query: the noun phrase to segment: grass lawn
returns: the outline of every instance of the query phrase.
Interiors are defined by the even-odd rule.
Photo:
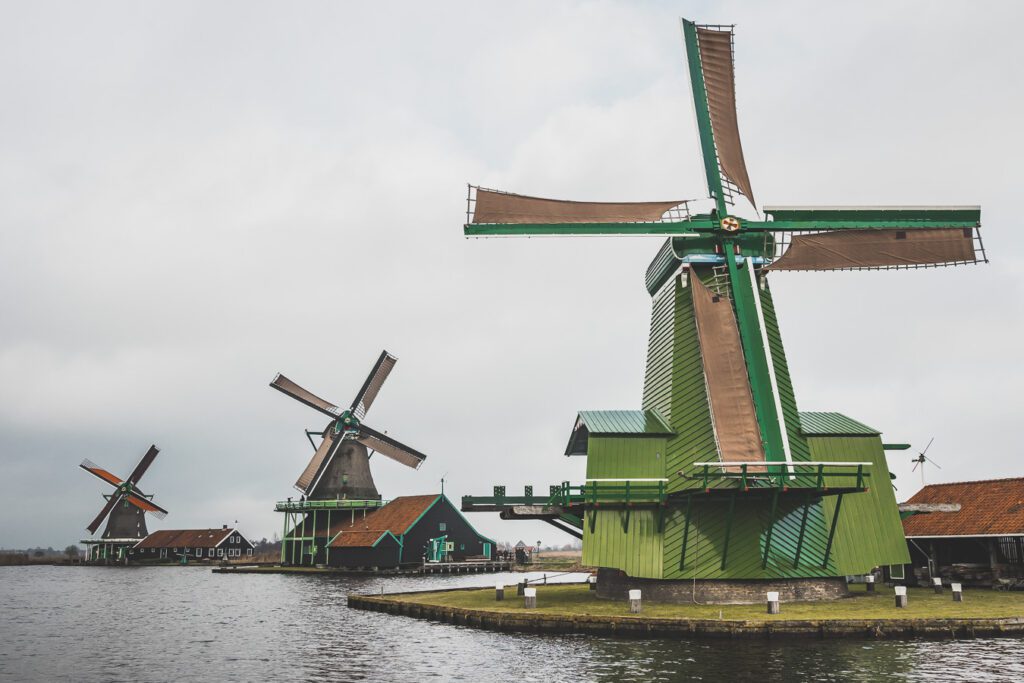
[[[851,587],[852,597],[831,601],[781,603],[781,615],[766,615],[766,605],[679,605],[644,602],[642,617],[739,620],[830,620],[967,618],[986,619],[1009,617],[1024,617],[1024,592],[1014,593],[987,589],[965,590],[963,603],[954,603],[948,587],[938,596],[930,588],[908,589],[909,605],[903,609],[895,608],[893,590],[883,585],[878,586],[875,594],[866,593],[863,585],[855,585]],[[600,599],[585,585],[537,585],[537,609],[526,610],[514,584],[506,587],[504,601],[496,602],[494,586],[479,590],[421,593],[384,597],[391,600],[495,612],[630,617],[628,601]]]

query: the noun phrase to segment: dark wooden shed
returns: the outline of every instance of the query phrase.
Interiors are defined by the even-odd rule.
[[[494,541],[479,534],[443,493],[426,495],[398,497],[365,517],[339,524],[331,529],[331,541],[323,553],[322,561],[330,566],[349,568],[391,568],[421,564],[427,561],[441,559],[459,561],[474,557],[492,558],[497,548]]]
[[[932,577],[939,577],[969,585],[1024,586],[1024,478],[1002,479],[927,485],[906,502],[912,505],[960,505],[957,511],[941,511],[909,515],[902,521],[912,561],[906,576],[907,581],[926,581]]]

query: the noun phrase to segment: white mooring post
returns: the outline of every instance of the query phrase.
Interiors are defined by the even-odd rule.
[[[589,590],[594,591],[597,589],[597,576],[589,576],[588,578]]]
[[[894,586],[895,596],[895,604],[897,608],[903,608],[907,607],[908,603],[907,589],[906,586]]]
[[[780,605],[779,592],[775,591],[770,591],[766,593],[767,601],[767,614],[780,614]]]
[[[629,591],[630,613],[637,614],[641,612],[641,590],[637,589],[631,589]]]
[[[525,608],[536,608],[537,603],[536,592],[537,588],[524,588],[524,604]]]
[[[963,602],[962,586],[960,583],[951,583],[952,596],[953,602]]]
[[[495,597],[496,601],[504,601],[504,592],[505,586],[499,583],[495,585],[495,592],[496,590]]]
[[[941,594],[943,589],[942,586],[942,581],[941,577],[932,577],[932,583],[935,594]]]
[[[869,574],[865,576],[866,593],[867,592],[871,593],[875,592],[875,578],[874,574]]]

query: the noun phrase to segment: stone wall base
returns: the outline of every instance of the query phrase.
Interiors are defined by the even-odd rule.
[[[618,569],[599,568],[597,576],[597,597],[626,601],[630,589],[640,589],[644,601],[680,604],[750,604],[765,603],[767,591],[778,591],[781,602],[830,600],[846,597],[849,593],[845,577],[755,580],[677,580],[633,578]]]

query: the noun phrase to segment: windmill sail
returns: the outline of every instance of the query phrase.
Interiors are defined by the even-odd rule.
[[[651,222],[661,220],[664,215],[675,207],[685,204],[682,200],[651,202],[582,202],[541,198],[502,192],[480,188],[476,188],[476,199],[471,222],[489,224],[562,224],[585,223]]]
[[[304,404],[332,417],[337,417],[341,414],[341,409],[329,402],[319,397],[300,386],[283,375],[278,374],[271,383],[270,386],[294,398]]]
[[[309,493],[320,472],[324,468],[329,456],[336,449],[336,442],[340,445],[340,436],[330,427],[324,431],[321,443],[298,479],[295,483],[295,488],[304,493]]]
[[[426,458],[424,454],[401,443],[382,433],[381,433],[362,424],[358,440],[369,448],[412,468],[418,468]]]
[[[770,270],[849,270],[950,265],[978,262],[974,242],[974,230],[970,228],[930,228],[909,230],[844,230],[822,233],[795,235],[789,248],[770,266]]]
[[[751,394],[739,333],[731,302],[727,298],[717,296],[704,285],[697,275],[690,278],[693,289],[693,301],[700,347],[715,434],[722,462],[764,462],[765,458],[759,427]]]
[[[397,358],[393,356],[384,350],[371,370],[350,408],[357,418],[362,419],[371,406],[382,386],[397,362]]]
[[[709,187],[712,195],[718,196],[718,190],[725,184],[731,184],[753,204],[754,200],[739,133],[736,107],[733,56],[733,35],[731,27],[719,27],[699,26],[684,20],[683,24],[694,102],[701,134],[701,141]]]

